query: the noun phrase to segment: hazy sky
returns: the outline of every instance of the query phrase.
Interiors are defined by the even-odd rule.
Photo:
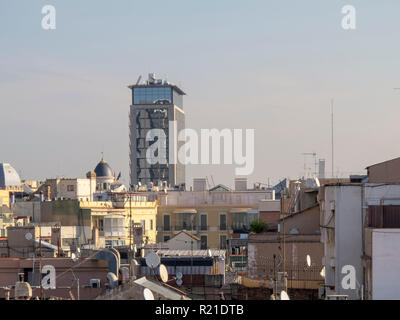
[[[103,150],[106,159],[117,173],[122,170],[124,183],[129,181],[129,151],[128,114],[131,96],[127,85],[135,82],[140,74],[145,78],[150,71],[181,86],[188,94],[185,98],[186,126],[198,130],[202,128],[255,128],[255,170],[248,180],[275,183],[283,177],[297,178],[304,172],[304,152],[316,152],[319,159],[324,157],[330,174],[330,98],[335,98],[335,170],[343,175],[350,172],[361,173],[367,165],[400,156],[399,144],[400,90],[392,89],[400,86],[399,1],[322,1],[318,0],[286,1],[221,1],[112,1],[0,0],[0,97],[1,123],[0,161],[10,162],[25,180],[59,176],[82,177],[98,163]],[[188,184],[194,177],[213,176],[215,182],[232,186],[234,166],[189,166],[186,172]],[[341,28],[342,6],[352,4],[357,10],[356,30],[345,30]],[[43,30],[41,9],[46,3],[56,7],[56,30]]]

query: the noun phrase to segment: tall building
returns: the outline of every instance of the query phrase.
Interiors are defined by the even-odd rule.
[[[180,131],[185,128],[185,115],[183,109],[183,96],[185,93],[177,86],[161,79],[156,79],[154,74],[149,74],[148,80],[140,83],[140,78],[135,85],[128,86],[132,91],[132,103],[130,107],[130,182],[131,186],[147,184],[151,183],[160,184],[164,182],[169,186],[181,185],[185,183],[185,166],[177,162],[177,150],[184,142],[177,142],[177,135]],[[155,164],[149,155],[149,147],[158,141],[158,145],[163,145],[157,152],[165,154],[166,161],[159,161]],[[151,129],[160,129],[165,133],[165,138],[162,142],[157,130]]]

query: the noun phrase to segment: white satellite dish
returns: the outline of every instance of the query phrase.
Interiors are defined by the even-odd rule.
[[[168,272],[166,267],[164,266],[166,265],[160,264],[159,269],[160,276],[163,282],[166,283],[168,280]]]
[[[30,240],[32,239],[32,234],[29,232],[25,234],[25,239],[29,241]]]
[[[181,279],[177,279],[176,283],[179,287],[180,286],[183,284],[183,280]]]
[[[154,268],[155,268],[160,264],[160,260],[159,256],[155,253],[153,252],[151,252],[147,254],[145,258],[147,266],[153,269]]]
[[[76,254],[75,253],[71,253],[71,258],[73,262],[76,262],[77,261]]]
[[[325,278],[325,266],[322,267],[324,268],[322,268],[320,273],[321,277]]]
[[[307,255],[306,259],[307,263],[307,266],[310,267],[311,265],[311,259],[310,255]]]
[[[287,291],[282,290],[280,295],[280,299],[283,300],[290,300],[290,299],[287,293],[285,292]]]
[[[76,249],[77,254],[78,253],[80,253],[80,251],[81,251],[79,247]]]
[[[154,300],[154,296],[152,292],[152,291],[147,288],[145,288],[143,292],[144,298],[146,300]]]
[[[176,276],[178,279],[182,279],[183,275],[181,272],[177,272],[176,275]]]

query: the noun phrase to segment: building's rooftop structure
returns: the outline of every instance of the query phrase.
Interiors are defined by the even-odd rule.
[[[21,187],[21,180],[19,175],[17,172],[10,164],[6,163],[0,163],[0,188],[13,187]]]
[[[113,177],[113,173],[111,168],[109,164],[102,158],[100,162],[99,162],[94,170],[95,173],[97,177]]]

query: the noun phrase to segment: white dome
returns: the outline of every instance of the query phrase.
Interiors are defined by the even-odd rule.
[[[6,163],[0,163],[0,188],[11,187],[21,187],[21,181],[18,173],[17,172],[10,164]]]

